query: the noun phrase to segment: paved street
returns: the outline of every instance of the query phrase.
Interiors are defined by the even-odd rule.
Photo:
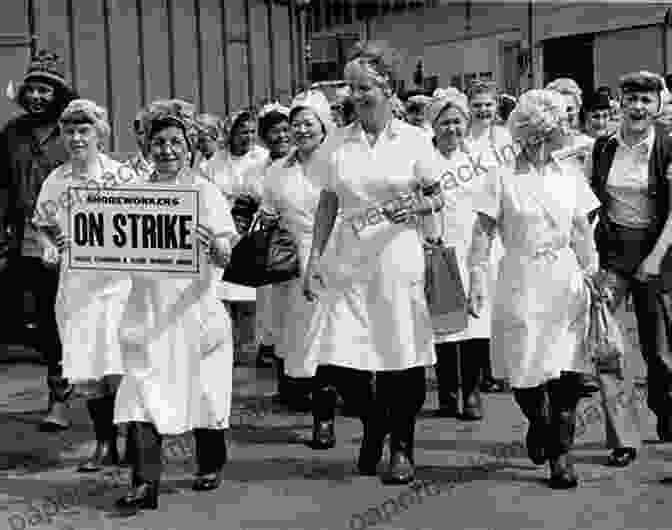
[[[552,492],[542,483],[547,470],[531,465],[520,445],[526,424],[508,394],[486,395],[486,421],[477,424],[430,418],[427,413],[419,423],[417,435],[418,478],[426,483],[421,489],[382,486],[376,478],[361,478],[353,472],[360,432],[358,420],[340,417],[337,426],[338,446],[328,452],[313,452],[302,444],[310,435],[310,416],[269,410],[268,395],[275,389],[269,373],[248,368],[236,368],[233,427],[225,482],[218,491],[198,495],[190,490],[191,457],[176,450],[170,454],[159,511],[121,519],[112,512],[113,501],[124,493],[123,476],[83,476],[73,472],[77,462],[92,449],[92,433],[82,401],[75,403],[71,411],[75,426],[66,434],[41,434],[36,425],[46,406],[45,367],[25,364],[0,364],[0,505],[0,529],[50,529],[271,530],[296,529],[319,530],[373,528],[414,530],[631,529],[670,529],[672,524],[664,504],[672,489],[659,480],[672,476],[672,447],[650,442],[645,445],[642,456],[630,470],[614,470],[605,466],[607,451],[602,448],[603,426],[594,418],[579,442],[577,458],[584,485],[575,492]],[[646,439],[654,440],[653,418],[643,410]],[[426,405],[427,412],[437,404],[434,391]]]

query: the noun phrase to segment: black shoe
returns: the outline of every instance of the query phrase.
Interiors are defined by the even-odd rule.
[[[325,450],[333,448],[336,444],[334,420],[329,421],[315,422],[313,429],[313,438],[309,444],[311,448],[318,450]]]
[[[637,454],[637,450],[633,448],[617,448],[612,451],[610,455],[608,460],[607,465],[613,467],[626,467],[630,465],[636,458]]]
[[[258,349],[256,360],[256,364],[257,368],[268,368],[273,367],[276,359],[274,346],[260,345]]]
[[[415,481],[415,472],[413,464],[407,456],[402,451],[398,451],[391,454],[389,468],[382,478],[383,483],[387,485],[405,485]]]
[[[662,442],[672,442],[672,417],[666,416],[658,416],[657,421],[657,433],[659,437]]]
[[[549,481],[549,486],[553,489],[575,489],[578,485],[578,478],[575,471],[569,454],[563,454],[550,460],[551,473]]]
[[[222,479],[222,472],[221,471],[217,472],[197,475],[192,485],[192,489],[195,491],[211,491],[217,489],[221,485]]]
[[[116,441],[116,437],[113,441],[98,441],[92,457],[78,467],[77,471],[81,473],[89,473],[101,471],[104,467],[111,466],[120,466],[120,460]]]
[[[116,507],[120,509],[137,511],[140,510],[154,510],[158,509],[158,482],[143,483],[135,487],[125,496],[120,499],[116,502]]]
[[[476,390],[464,398],[463,411],[459,418],[465,421],[479,421],[483,419],[483,414],[482,401],[479,390]]]

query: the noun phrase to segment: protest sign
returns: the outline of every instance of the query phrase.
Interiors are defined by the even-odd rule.
[[[68,265],[71,270],[100,270],[130,272],[152,272],[185,275],[198,275],[200,271],[199,249],[195,231],[198,215],[198,191],[192,188],[113,188],[105,190],[81,187],[70,187],[70,193],[74,196],[83,196],[84,200],[72,202],[69,207],[69,220],[70,247]]]

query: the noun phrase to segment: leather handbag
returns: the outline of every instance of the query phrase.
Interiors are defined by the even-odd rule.
[[[251,227],[244,235],[232,251],[230,262],[221,280],[231,283],[252,287],[257,287],[280,283],[300,277],[300,263],[297,244],[292,234],[287,230],[281,227],[278,219],[261,222],[261,216],[257,216]]]

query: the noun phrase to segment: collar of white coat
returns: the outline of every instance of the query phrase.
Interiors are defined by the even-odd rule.
[[[344,128],[345,141],[361,142],[365,135],[364,130],[360,121],[358,120],[352,124]],[[388,139],[396,139],[401,133],[404,124],[405,123],[395,117],[387,122],[382,133],[386,134]]]

